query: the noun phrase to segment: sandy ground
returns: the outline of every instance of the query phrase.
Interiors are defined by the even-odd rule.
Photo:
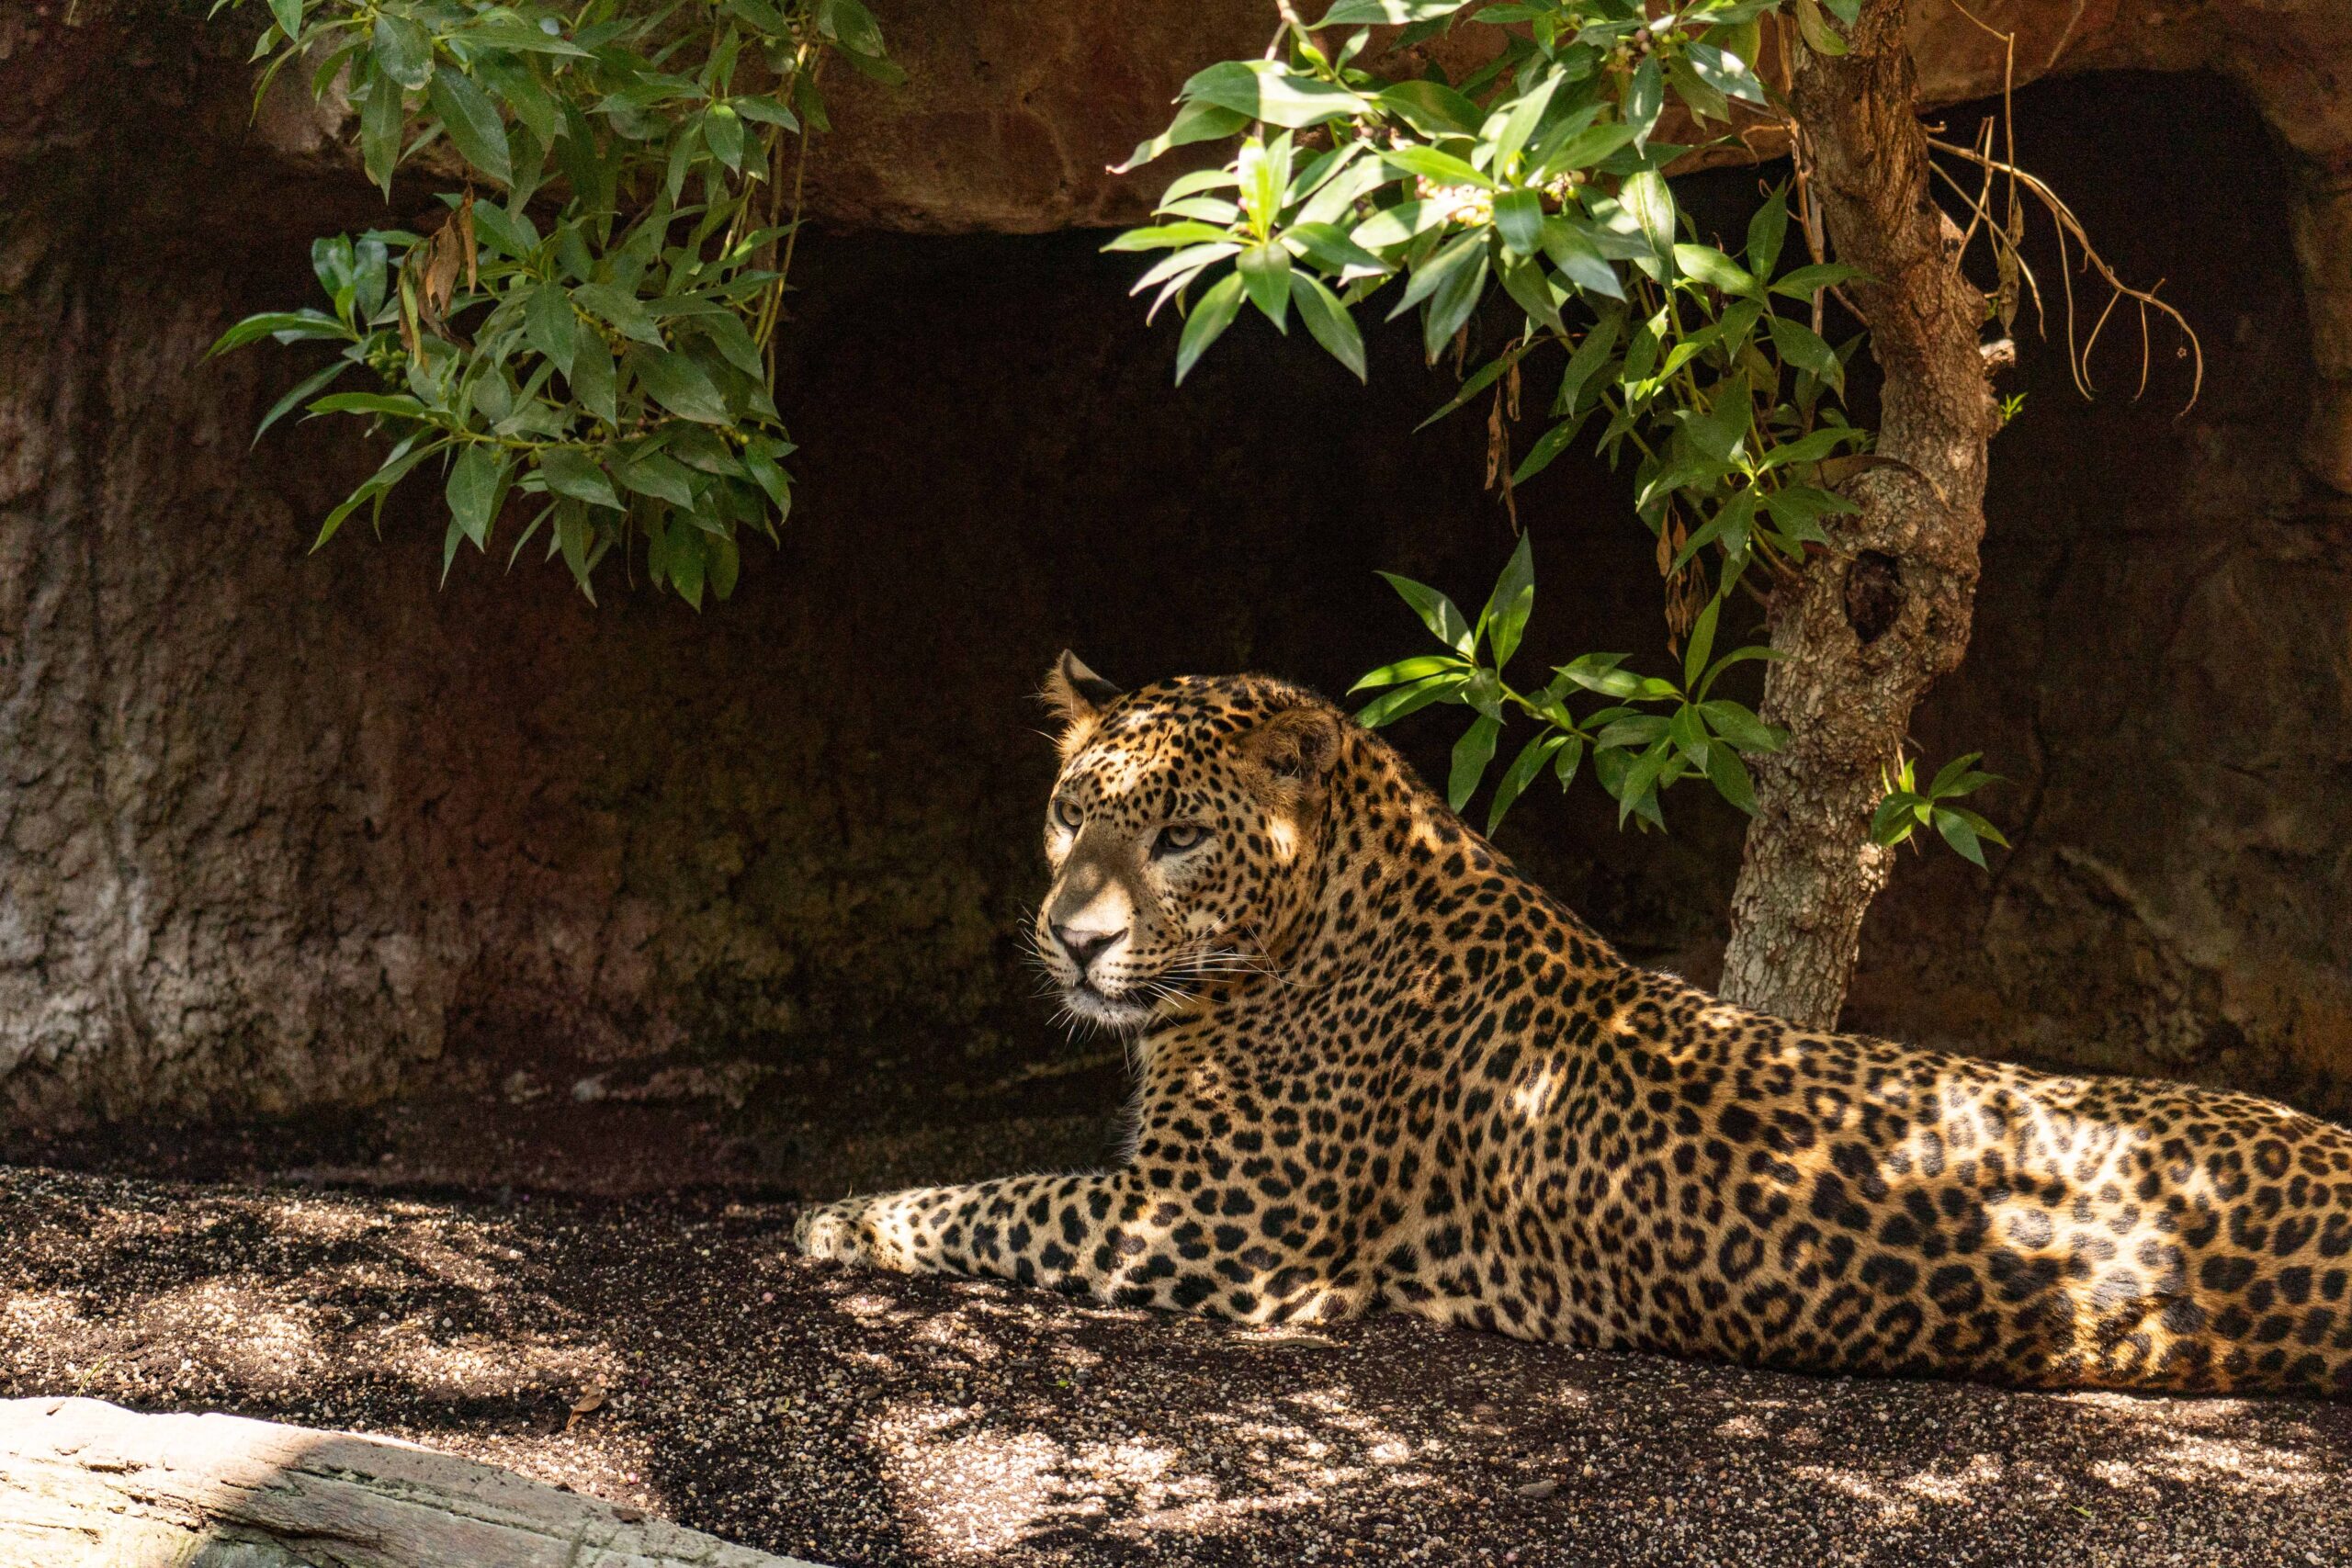
[[[210,1409],[400,1436],[503,1464],[749,1543],[834,1564],[1365,1563],[2267,1565],[2352,1563],[2352,1404],[2020,1393],[1952,1384],[1822,1380],[1518,1343],[1395,1318],[1286,1336],[1102,1308],[987,1283],[882,1277],[786,1258],[792,1204],[722,1189],[622,1198],[404,1185],[390,1162],[321,1179],[203,1184],[27,1165],[0,1168],[0,1395],[80,1393],[145,1409]]]

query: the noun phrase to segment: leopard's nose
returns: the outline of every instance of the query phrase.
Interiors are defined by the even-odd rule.
[[[1125,931],[1102,931],[1057,924],[1052,931],[1057,943],[1083,976],[1093,959],[1125,935]]]

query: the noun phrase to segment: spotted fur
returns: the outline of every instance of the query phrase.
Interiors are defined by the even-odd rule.
[[[2015,1066],[1790,1026],[1630,964],[1444,807],[1385,743],[1309,693],[1264,678],[1182,679],[1115,697],[1068,665],[1052,685],[1069,723],[1046,842],[1057,883],[1040,917],[1040,942],[1075,1011],[1135,1032],[1140,1078],[1132,1155],[1102,1174],[1031,1176],[846,1201],[804,1216],[797,1236],[809,1254],[901,1269],[989,1274],[1125,1303],[1195,1310],[1250,1322],[1344,1318],[1385,1306],[1530,1337],[1822,1371],[1951,1375],[2023,1384],[2352,1393],[2352,1133],[2263,1100],[2158,1081],[2042,1076]],[[1055,933],[1119,908],[1131,923],[1082,975]],[[1170,823],[1207,829],[1189,851],[1168,852]]]

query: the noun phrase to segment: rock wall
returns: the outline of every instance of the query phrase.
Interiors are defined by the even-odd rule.
[[[617,590],[591,610],[557,570],[463,558],[443,590],[429,496],[309,556],[312,523],[369,461],[337,421],[281,428],[248,452],[255,414],[302,370],[297,350],[200,359],[227,321],[304,296],[307,238],[380,212],[327,156],[279,157],[245,124],[240,68],[187,29],[138,43],[0,17],[0,180],[9,200],[0,252],[0,1122],[264,1111],[360,1100],[489,1060],[808,1059],[887,1050],[910,1061],[1054,1049],[1018,951],[1049,756],[1027,694],[1066,642],[1118,678],[1254,664],[1336,689],[1418,635],[1372,570],[1397,569],[1474,595],[1510,545],[1478,485],[1483,444],[1473,420],[1408,434],[1451,379],[1385,333],[1366,391],[1306,345],[1247,324],[1177,393],[1169,322],[1146,332],[1124,290],[1134,267],[1088,238],[824,236],[808,246],[783,400],[800,443],[801,502],[783,550],[752,552],[736,601],[703,614]],[[1869,929],[1851,1022],[1972,1049],[2189,1075],[2352,1105],[2345,846],[2352,841],[2352,646],[2343,504],[2298,476],[2292,456],[2314,374],[2287,233],[2294,175],[2249,106],[2216,79],[2116,78],[2041,87],[2022,101],[2028,160],[2057,180],[2132,276],[2164,276],[2208,337],[2208,392],[2181,421],[2176,365],[2134,405],[2135,347],[2101,351],[2109,397],[2076,400],[2055,347],[2028,346],[2028,416],[2000,439],[1976,649],[1919,725],[1930,756],[1981,747],[2017,786],[1988,804],[2018,841],[1988,879],[1946,856],[1905,863]],[[1671,801],[1672,838],[1621,836],[1591,794],[1522,805],[1504,841],[1638,955],[1710,974],[1740,823],[1715,803]],[[1533,653],[1659,649],[1655,572],[1606,471],[1561,464],[1521,498],[1544,580]],[[1709,189],[1731,227],[1752,175],[1723,174]],[[1430,716],[1403,737],[1433,764],[1452,728]]]

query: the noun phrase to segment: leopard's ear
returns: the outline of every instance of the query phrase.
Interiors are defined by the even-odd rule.
[[[1103,709],[1125,694],[1096,673],[1072,652],[1065,649],[1046,676],[1040,695],[1064,724],[1067,736],[1091,725]]]
[[[1295,781],[1310,787],[1319,786],[1338,761],[1344,736],[1340,714],[1317,703],[1279,710],[1252,729],[1244,744],[1250,756],[1277,779]]]

